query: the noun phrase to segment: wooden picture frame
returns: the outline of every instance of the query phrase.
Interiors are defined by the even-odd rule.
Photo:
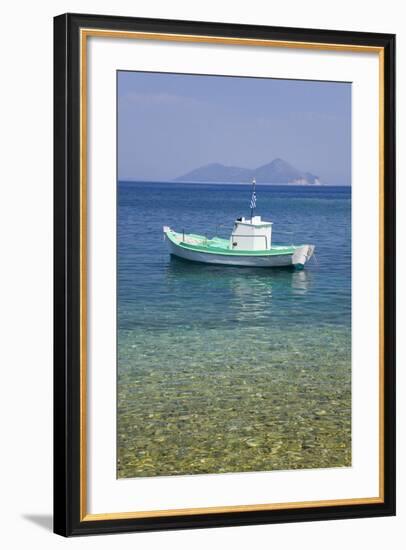
[[[56,16],[54,23],[54,345],[54,532],[63,536],[272,523],[395,515],[395,35],[385,34],[178,21],[72,14]],[[379,450],[380,486],[379,495],[372,497],[361,495],[357,498],[315,501],[208,507],[147,512],[111,510],[103,514],[88,513],[86,486],[89,465],[86,458],[87,432],[87,381],[86,372],[87,350],[87,265],[86,232],[88,200],[86,188],[87,160],[86,134],[87,122],[86,54],[87,40],[93,36],[160,41],[174,41],[179,44],[190,43],[213,43],[224,45],[290,48],[329,52],[374,53],[379,56],[380,99],[379,174],[380,242],[375,244],[379,252],[380,285],[379,368]]]

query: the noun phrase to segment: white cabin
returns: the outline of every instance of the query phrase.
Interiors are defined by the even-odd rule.
[[[267,250],[271,249],[272,241],[272,222],[261,220],[261,216],[254,216],[251,218],[238,218],[235,222],[233,230],[230,239],[230,248],[234,250],[243,250],[247,251],[256,250]]]

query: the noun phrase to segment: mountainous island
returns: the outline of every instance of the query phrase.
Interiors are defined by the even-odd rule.
[[[276,158],[271,162],[254,169],[245,168],[233,166],[228,166],[218,163],[214,163],[206,165],[191,171],[175,179],[175,181],[185,182],[208,183],[250,183],[254,177],[257,183],[279,184],[286,185],[322,185],[318,176],[308,172],[301,171],[282,159]]]

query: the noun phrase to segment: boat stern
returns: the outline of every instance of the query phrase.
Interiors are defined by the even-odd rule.
[[[297,269],[302,269],[307,261],[309,261],[313,254],[315,249],[315,245],[304,245],[296,249],[296,250],[292,256],[292,265]]]

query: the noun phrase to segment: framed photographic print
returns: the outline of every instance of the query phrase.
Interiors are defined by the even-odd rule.
[[[394,35],[67,14],[54,18],[55,88],[55,409],[54,532],[65,536],[148,530],[206,527],[394,515],[395,511],[395,41]]]

